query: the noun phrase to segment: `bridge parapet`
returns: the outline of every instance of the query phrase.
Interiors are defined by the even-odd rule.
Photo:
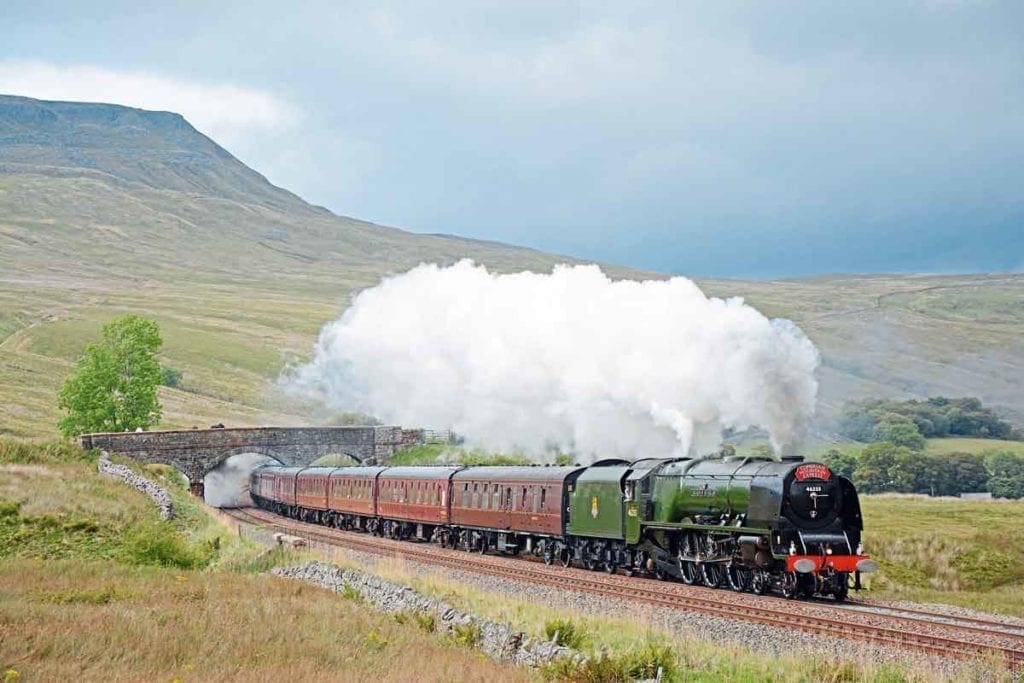
[[[327,454],[345,454],[364,464],[386,463],[397,450],[417,442],[411,432],[395,426],[358,426],[354,427],[310,427],[296,428],[276,427],[175,430],[87,434],[80,437],[82,448],[96,448],[124,455],[144,464],[161,463],[174,466],[188,478],[192,492],[202,496],[202,482],[205,475],[230,456],[245,453],[256,453],[271,457],[288,466],[304,466]]]

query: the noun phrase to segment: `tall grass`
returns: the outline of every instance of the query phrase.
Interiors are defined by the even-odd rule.
[[[1024,614],[1024,530],[1019,522],[1024,514],[1024,501],[973,501],[906,495],[872,495],[861,497],[865,529],[864,535],[866,550],[879,561],[881,571],[869,579],[870,595],[942,602],[1020,616]]]
[[[54,440],[36,443],[7,437],[0,437],[0,463],[19,464],[64,464],[85,462],[96,463],[100,454],[97,450],[84,450],[76,443],[66,440]]]

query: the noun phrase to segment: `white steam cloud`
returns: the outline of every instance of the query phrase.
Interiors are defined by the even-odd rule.
[[[612,281],[596,266],[557,266],[551,274],[493,274],[467,260],[450,267],[423,265],[360,293],[343,316],[322,329],[312,362],[297,368],[285,383],[291,390],[320,398],[331,409],[359,410],[395,424],[453,429],[473,445],[499,450],[518,450],[539,456],[558,450],[573,453],[584,459],[704,454],[719,445],[724,429],[765,428],[779,451],[798,447],[815,406],[817,350],[798,328],[788,320],[770,320],[740,299],[708,298],[692,281],[679,277],[664,281]]]
[[[253,470],[268,462],[274,462],[272,458],[254,453],[243,453],[229,457],[204,476],[204,500],[209,505],[220,508],[250,507],[253,503],[250,493],[250,476]]]

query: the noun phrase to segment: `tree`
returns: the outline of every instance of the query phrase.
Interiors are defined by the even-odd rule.
[[[843,452],[835,448],[830,448],[821,458],[821,462],[829,467],[833,473],[851,480],[858,464],[858,460],[855,454],[848,452]]]
[[[870,445],[863,449],[859,458],[853,481],[857,488],[866,493],[874,493],[894,490],[890,471],[894,464],[896,453],[908,450],[889,443],[882,442]]]
[[[1001,439],[1016,438],[1022,435],[1010,424],[1000,419],[993,410],[984,406],[977,397],[954,398],[934,397],[923,401],[914,400],[902,401],[875,399],[846,406],[837,425],[841,434],[858,441],[887,440],[874,433],[883,422],[904,419],[913,423],[920,435],[926,438],[939,438],[951,436],[969,436]]]
[[[889,414],[874,427],[873,436],[875,441],[889,442],[899,446],[904,446],[916,451],[924,450],[925,440],[915,423],[908,418],[898,414]]]
[[[932,488],[929,473],[929,457],[918,451],[912,450],[898,445],[894,453],[893,464],[889,471],[894,490],[907,493],[930,493]]]
[[[68,378],[59,394],[59,406],[68,413],[59,423],[63,435],[72,436],[88,432],[122,431],[148,427],[158,422],[161,416],[161,409],[157,396],[157,389],[164,377],[156,353],[163,343],[156,321],[135,315],[126,315],[103,326],[101,342],[89,345],[77,362],[75,374]]]
[[[985,463],[989,473],[988,486],[994,497],[1002,498],[1024,498],[1024,458],[1009,451],[988,451],[985,455]]]
[[[948,492],[954,495],[964,492],[979,492],[986,491],[989,477],[983,457],[976,454],[957,452],[947,455],[948,461],[953,469],[952,477],[955,483],[955,489]]]

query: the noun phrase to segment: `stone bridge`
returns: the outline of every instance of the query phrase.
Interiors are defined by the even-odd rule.
[[[81,446],[86,449],[95,448],[124,455],[144,464],[159,463],[172,465],[189,479],[191,492],[202,497],[204,476],[226,459],[235,454],[256,453],[270,457],[288,466],[304,466],[327,454],[345,454],[364,464],[385,463],[397,450],[423,441],[423,430],[406,430],[392,426],[360,426],[354,427],[283,428],[273,427],[176,430],[162,431],[86,434],[81,437]]]

